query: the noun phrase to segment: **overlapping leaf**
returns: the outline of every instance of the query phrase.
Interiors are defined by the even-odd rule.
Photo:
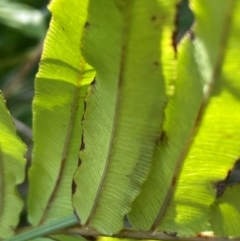
[[[81,164],[75,176],[77,190],[73,200],[77,212],[82,222],[87,226],[93,227],[102,233],[111,234],[118,232],[123,224],[123,217],[130,209],[132,201],[139,194],[141,185],[146,178],[151,165],[151,158],[160,135],[163,116],[163,110],[166,103],[164,80],[160,65],[162,54],[159,46],[162,36],[162,27],[167,15],[164,11],[164,1],[147,1],[143,0],[131,1],[112,1],[104,0],[100,2],[90,1],[87,23],[82,45],[86,60],[97,70],[97,78],[88,95],[86,103],[86,110],[83,123],[84,132],[83,141],[83,149],[80,153]]]
[[[118,232],[122,227],[124,215],[130,211],[129,219],[135,228],[143,230],[162,231],[181,236],[192,236],[203,230],[209,219],[216,234],[227,236],[240,236],[239,211],[238,199],[239,185],[229,187],[220,195],[216,196],[216,182],[223,179],[240,154],[240,116],[238,112],[240,105],[239,66],[237,58],[240,53],[238,49],[239,31],[239,3],[235,0],[193,0],[192,5],[196,19],[196,28],[180,45],[176,62],[173,58],[173,49],[170,42],[176,1],[157,0],[113,1],[103,0],[98,2],[90,0],[87,17],[88,1],[81,2],[82,6],[75,0],[71,6],[62,0],[55,0],[52,4],[54,16],[46,42],[45,49],[36,83],[36,97],[34,103],[34,133],[35,143],[33,166],[30,172],[30,188],[29,205],[30,221],[35,225],[61,217],[73,212],[71,201],[71,182],[78,163],[77,153],[80,147],[81,165],[76,172],[75,179],[77,187],[73,200],[76,211],[83,225],[96,229],[102,233],[110,235]],[[97,70],[97,77],[88,90],[85,105],[84,100],[87,88],[94,75],[92,70],[81,57],[80,44],[87,61]],[[166,103],[164,80],[166,82],[169,101],[165,110],[165,119],[163,124],[163,113]],[[82,30],[85,34],[81,43]]]
[[[94,71],[86,64],[81,55],[80,48],[80,44],[83,28],[85,21],[88,1],[71,1],[71,4],[62,0],[56,0],[51,3],[50,9],[53,13],[53,17],[50,28],[45,42],[43,55],[41,60],[39,74],[38,72],[35,87],[36,93],[33,106],[34,118],[33,126],[34,138],[35,143],[33,153],[33,163],[29,173],[30,181],[29,200],[28,198],[29,218],[30,222],[35,225],[73,213],[73,209],[71,200],[72,190],[72,181],[73,175],[78,165],[78,151],[80,147],[82,133],[81,122],[84,110],[84,100],[89,83],[93,80],[94,75]]]
[[[198,113],[199,108],[202,101],[202,87],[196,63],[195,64],[192,42],[189,40],[184,42],[183,46],[179,49],[178,56],[178,60],[176,69],[168,69],[169,75],[165,75],[169,84],[169,90],[174,89],[174,97],[170,96],[170,100],[166,112],[166,117],[163,129],[162,139],[155,151],[153,159],[154,160],[151,172],[148,179],[144,185],[141,193],[133,204],[129,217],[132,224],[139,229],[147,230],[152,227],[154,229],[157,224],[159,218],[158,215],[164,215],[164,210],[166,206],[162,207],[164,199],[167,194],[168,189],[171,185],[173,173],[175,168],[180,168],[178,164],[179,158],[182,154],[183,149],[188,140],[188,138]],[[173,52],[173,47],[168,43],[171,39],[169,35],[166,42],[162,45],[163,51],[168,53]],[[172,30],[172,26],[174,22],[173,17],[170,18],[170,22],[166,28]],[[166,66],[166,59],[163,59],[162,64]],[[174,56],[169,54],[172,58],[171,60],[174,64]],[[175,76],[175,79],[172,79],[167,76]],[[169,9],[173,9],[172,5]],[[170,13],[174,16],[174,12]]]
[[[230,236],[233,237],[239,237],[240,235],[239,226],[240,228],[240,207],[239,203],[240,197],[240,185],[235,185],[228,187],[222,196],[217,199],[214,203],[211,208],[211,213],[210,222],[215,235],[226,237]]]
[[[24,155],[26,151],[26,147],[20,140],[16,133],[15,127],[8,111],[5,105],[2,94],[0,92],[0,239],[6,238],[14,234],[14,228],[18,225],[19,217],[21,210],[23,206],[23,202],[20,198],[17,192],[17,185],[23,182],[25,174],[25,164]]]
[[[236,80],[229,78],[233,73],[229,70],[222,73],[221,69],[225,54],[229,49],[227,43],[231,37],[231,15],[233,14],[235,1],[207,1],[197,0],[193,3],[197,24],[194,42],[194,48],[186,48],[186,42],[182,47],[178,61],[178,71],[175,89],[175,95],[170,102],[167,111],[167,116],[165,124],[167,138],[161,142],[154,156],[154,164],[149,180],[145,183],[143,193],[139,196],[131,213],[130,218],[135,226],[142,229],[150,228],[186,236],[196,234],[202,230],[208,221],[209,208],[215,197],[214,183],[225,176],[227,171],[232,165],[240,153],[239,145],[240,139],[240,132],[239,128],[240,116],[237,111],[240,107],[240,103],[235,94],[230,92],[228,86],[238,87]],[[201,98],[201,86],[198,82],[202,80],[204,84],[204,97],[200,108]],[[236,61],[229,59],[232,67]],[[194,67],[193,54],[197,63]],[[191,139],[195,139],[191,145]],[[187,152],[187,157],[183,159]],[[188,69],[185,73],[184,68]]]
[[[229,37],[227,41],[227,48],[223,52],[224,58],[221,73],[220,83],[217,89],[218,91],[216,94],[222,95],[222,102],[216,103],[220,113],[218,117],[227,123],[223,126],[221,131],[222,135],[221,137],[222,143],[216,151],[216,157],[220,167],[224,168],[219,179],[221,180],[225,178],[226,174],[231,167],[233,162],[240,157],[240,132],[239,128],[240,124],[240,81],[239,83],[240,75],[239,71],[240,65],[239,58],[240,52],[239,43],[240,33],[239,29],[240,25],[240,18],[239,13],[240,9],[240,5],[239,1],[229,1],[233,8],[228,13],[229,18],[225,25],[229,24],[230,26],[227,33]],[[239,184],[228,188],[223,194],[222,197],[216,198],[212,206],[210,220],[211,220],[212,228],[216,235],[238,237],[240,237],[240,198],[240,193]],[[221,160],[222,156],[229,161]],[[228,142],[228,146],[224,144]]]
[[[193,46],[189,37],[184,42],[179,50],[178,56],[177,77],[174,84],[175,91],[174,95],[170,100],[166,112],[166,118],[163,129],[163,137],[156,150],[153,159],[154,160],[152,169],[148,179],[144,184],[142,193],[141,193],[133,204],[133,208],[129,215],[129,218],[133,225],[140,229],[147,230],[151,228],[154,229],[159,225],[159,220],[165,213],[168,206],[165,202],[165,198],[171,198],[165,196],[170,195],[174,186],[173,174],[181,167],[180,162],[185,151],[184,147],[189,141],[189,136],[193,127],[202,99],[202,86],[197,66],[194,60],[193,51]]]

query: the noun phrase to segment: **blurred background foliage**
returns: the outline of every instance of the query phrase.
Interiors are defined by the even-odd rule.
[[[28,163],[27,168],[29,167],[31,161],[32,137],[31,133],[32,123],[32,112],[31,107],[34,94],[34,81],[35,75],[38,69],[38,64],[41,54],[43,41],[47,31],[50,18],[50,14],[47,9],[48,0],[0,0],[0,88],[6,100],[7,107],[13,117],[19,134],[22,139],[27,145],[29,149],[26,158]],[[177,10],[176,21],[175,20],[176,30],[173,34],[173,44],[176,45],[191,26],[193,22],[193,15],[188,7],[188,0],[183,0],[176,6]],[[21,196],[26,200],[27,190],[27,179],[19,188]],[[27,224],[25,208],[20,221],[20,227]]]
[[[49,0],[1,0],[0,5],[0,87],[7,101],[7,105],[11,113],[14,117],[28,126],[31,127],[31,103],[33,96],[33,87],[34,77],[36,73],[42,46],[42,42],[45,36],[48,26],[50,15],[46,7]]]

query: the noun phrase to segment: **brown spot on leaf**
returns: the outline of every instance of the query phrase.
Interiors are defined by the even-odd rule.
[[[158,142],[164,142],[162,143],[167,144],[168,140],[167,134],[166,131],[163,130],[161,133],[160,138],[159,136]]]
[[[78,158],[78,168],[82,163],[82,162],[80,158]]]
[[[172,179],[172,181],[171,185],[174,186],[175,186],[176,182],[176,177],[175,175]]]
[[[177,40],[178,28],[179,22],[180,8],[181,2],[180,2],[176,4],[176,13],[174,21],[174,27],[175,29],[172,35],[172,45],[174,50],[175,56],[176,59],[177,57]]]
[[[80,151],[84,150],[85,148],[85,144],[83,140],[80,147]]]
[[[156,15],[152,15],[151,17],[151,21],[153,21],[153,22],[157,20],[157,16]]]
[[[88,29],[90,27],[90,23],[87,21],[84,26],[85,29]]]
[[[86,101],[84,99],[84,114],[82,116],[81,122],[85,121],[84,120],[86,109]]]
[[[154,61],[153,64],[158,67],[159,66],[159,62],[158,61]]]
[[[80,152],[81,151],[85,149],[84,137],[84,134],[82,134],[81,144],[80,148]]]
[[[72,184],[72,193],[73,195],[76,191],[76,186],[77,188],[75,181],[73,179]]]

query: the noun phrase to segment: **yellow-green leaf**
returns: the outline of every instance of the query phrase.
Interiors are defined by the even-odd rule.
[[[164,3],[155,0],[149,1],[142,0],[132,1],[115,1],[104,0],[89,2],[88,18],[82,45],[86,59],[97,71],[96,81],[92,86],[87,98],[83,126],[84,134],[83,138],[84,148],[80,153],[81,164],[75,176],[77,187],[76,193],[73,198],[75,208],[83,224],[93,227],[102,233],[111,234],[118,232],[123,227],[123,216],[129,212],[132,202],[139,193],[143,182],[147,177],[151,164],[151,159],[158,140],[160,136],[163,119],[163,112],[166,102],[164,79],[161,66],[162,56],[160,45],[163,24],[167,16]]]
[[[17,185],[24,181],[25,173],[25,162],[24,155],[26,151],[26,147],[19,138],[16,133],[16,130],[10,115],[5,105],[5,102],[0,91],[0,239],[6,238],[11,236],[14,234],[14,230],[18,224],[19,220],[20,213],[23,207],[23,202],[20,198],[17,189]]]
[[[186,150],[184,149],[187,144],[198,113],[198,111],[202,101],[202,85],[200,81],[200,77],[196,63],[194,59],[194,49],[191,41],[188,36],[183,42],[181,46],[178,50],[178,58],[176,79],[171,83],[175,90],[174,95],[170,98],[169,103],[166,109],[166,117],[163,128],[162,140],[160,142],[153,156],[153,165],[148,180],[144,183],[142,191],[133,204],[133,207],[129,215],[129,218],[132,224],[139,229],[143,230],[156,229],[160,225],[161,230],[165,231],[167,227],[162,228],[161,226],[166,224],[160,224],[160,220],[164,216],[169,204],[166,203],[169,193],[174,186],[173,174],[179,169],[182,156]],[[174,226],[173,220],[170,225]]]
[[[46,38],[44,46],[44,50],[40,64],[40,69],[37,75],[35,86],[36,93],[33,104],[33,135],[35,143],[34,145],[32,165],[30,169],[29,176],[30,184],[28,202],[29,220],[34,225],[38,225],[44,222],[63,217],[73,213],[72,200],[72,181],[73,175],[78,165],[78,149],[79,151],[82,135],[82,129],[81,122],[84,110],[84,101],[88,85],[90,84],[93,79],[95,74],[93,70],[84,60],[81,55],[80,46],[83,28],[86,19],[88,0],[82,1],[75,0],[70,3],[63,0],[56,0],[51,2],[50,9],[53,14],[49,31]]]
[[[218,134],[220,137],[222,142],[215,148],[215,159],[218,164],[220,171],[219,177],[217,181],[222,180],[227,176],[228,171],[232,168],[233,164],[240,156],[240,102],[240,75],[239,71],[240,65],[239,59],[240,51],[240,46],[239,42],[240,34],[239,28],[240,24],[240,18],[239,14],[240,8],[240,1],[230,1],[228,4],[233,6],[228,12],[228,18],[225,25],[230,25],[227,30],[228,38],[226,42],[226,49],[220,53],[224,56],[221,73],[220,83],[217,87],[215,95],[215,108],[218,109],[218,115],[214,114],[218,119],[214,122],[214,126],[218,127]],[[240,237],[240,217],[239,213],[240,207],[239,202],[240,192],[239,185],[228,187],[227,189],[220,198],[216,198],[211,208],[210,221],[212,228],[216,235],[238,237]],[[225,123],[221,126],[217,123],[219,123]]]
[[[240,186],[239,184],[237,185],[229,186],[225,191],[222,196],[217,199],[214,203],[211,208],[211,211],[210,222],[215,235],[220,236],[227,237],[231,236],[232,237],[240,237],[240,202],[239,204],[240,196]]]
[[[179,236],[188,236],[195,235],[204,229],[209,219],[209,209],[215,198],[216,192],[214,183],[224,178],[235,161],[240,154],[240,131],[239,127],[240,121],[240,116],[238,112],[240,108],[239,93],[239,77],[238,70],[240,61],[233,59],[239,56],[239,49],[236,44],[239,38],[238,24],[231,20],[236,17],[238,10],[236,1],[223,1],[194,0],[192,4],[196,19],[195,28],[191,34],[193,45],[190,49],[184,41],[179,47],[180,53],[177,61],[178,69],[176,77],[175,94],[170,101],[166,111],[166,119],[163,127],[167,130],[154,156],[154,164],[149,179],[143,186],[143,191],[137,199],[130,215],[130,219],[136,227],[143,229],[159,230],[171,234],[175,233]],[[201,96],[202,89],[200,82],[204,84],[202,100]]]

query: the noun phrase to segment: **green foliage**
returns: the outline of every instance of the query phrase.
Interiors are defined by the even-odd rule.
[[[33,151],[32,166],[29,172],[29,181],[30,185],[28,198],[29,216],[29,221],[34,225],[38,225],[56,218],[60,218],[72,213],[73,209],[71,199],[71,192],[72,178],[78,164],[78,152],[82,134],[81,120],[84,110],[84,100],[87,90],[87,86],[92,80],[94,76],[94,71],[85,62],[79,52],[82,28],[85,22],[84,12],[81,14],[73,10],[79,7],[77,3],[71,5],[63,1],[59,1],[51,6],[54,15],[50,29],[46,38],[46,47],[43,53],[40,68],[36,78],[36,82],[35,89],[36,93],[33,105],[33,123],[34,127],[33,134],[35,140],[36,140]],[[63,7],[65,13],[58,15],[59,9]],[[64,20],[68,15],[68,22]],[[83,3],[82,9],[86,9]],[[46,140],[46,133],[48,137]]]
[[[33,94],[34,79],[37,69],[40,53],[41,55],[42,41],[46,33],[47,27],[47,22],[50,15],[44,5],[44,0],[34,0],[34,4],[29,2],[33,0],[21,0],[16,1],[8,0],[0,0],[0,27],[1,31],[0,48],[0,88],[3,93],[6,100],[6,104],[12,116],[30,127],[32,123],[31,104],[33,98]],[[29,146],[32,141],[24,133],[20,131],[22,136]],[[38,5],[38,9],[34,9],[34,5]],[[17,125],[18,133],[20,128]],[[30,159],[30,155],[28,155],[28,159]],[[29,5],[26,5],[28,1]]]
[[[158,145],[156,149],[152,160],[153,164],[148,180],[144,183],[141,194],[137,198],[129,215],[129,219],[134,225],[140,229],[147,230],[151,228],[155,229],[159,226],[160,230],[170,232],[176,231],[185,235],[194,231],[194,219],[199,225],[199,220],[195,220],[200,217],[206,213],[201,210],[202,204],[195,207],[192,205],[185,205],[188,203],[204,202],[207,200],[196,200],[196,198],[180,194],[175,194],[174,200],[167,199],[167,195],[172,195],[173,190],[168,189],[171,185],[172,179],[180,170],[182,161],[186,151],[184,146],[188,145],[189,137],[195,121],[203,98],[202,93],[202,85],[200,81],[200,75],[193,54],[193,46],[190,40],[187,38],[179,49],[178,56],[178,62],[176,68],[178,78],[174,80],[175,93],[170,99],[167,107],[165,111],[166,117],[163,129],[162,140]],[[192,176],[187,176],[180,179],[181,182],[189,187],[191,182],[196,181],[197,176],[202,175],[199,169],[193,168],[191,170]],[[200,166],[197,161],[191,165]],[[153,183],[159,183],[159,185],[153,185]],[[176,207],[180,209],[176,213]],[[191,194],[195,191],[191,189]],[[162,206],[164,210],[158,208]],[[198,216],[196,218],[196,212],[198,212]],[[163,219],[160,224],[161,217]],[[173,222],[174,218],[177,221]]]
[[[10,26],[17,29],[23,33],[32,37],[39,38],[44,38],[46,29],[46,27],[44,23],[44,18],[40,11],[32,9],[26,5],[23,4],[11,3],[7,1],[3,0],[0,4],[0,23],[2,23]]]
[[[145,4],[145,0],[116,5],[110,1],[103,1],[101,6],[90,2],[88,14],[88,24],[82,42],[82,49],[86,59],[97,71],[95,83],[90,87],[86,102],[86,110],[84,114],[83,127],[84,133],[83,137],[84,147],[80,152],[80,158],[82,162],[76,173],[75,178],[77,189],[73,199],[76,210],[83,224],[88,224],[103,233],[112,234],[118,232],[123,227],[123,217],[129,212],[131,203],[140,192],[141,185],[146,178],[150,168],[150,160],[160,134],[163,117],[163,111],[166,100],[163,76],[159,64],[161,53],[159,49],[159,41],[162,31],[156,18],[163,11],[156,1],[151,1],[151,4]],[[82,195],[87,188],[90,195]],[[99,7],[106,11],[98,11]],[[111,38],[107,35],[111,30]],[[106,19],[113,19],[107,22]],[[146,44],[150,48],[145,48]],[[148,77],[151,72],[151,78]],[[141,41],[142,37],[145,41]]]
[[[13,123],[11,119],[10,115],[7,110],[1,92],[0,93],[0,111],[1,115],[0,128],[1,132],[0,139],[0,239],[5,238],[14,235],[13,229],[17,226],[20,213],[23,206],[23,201],[20,199],[16,189],[16,185],[21,183],[24,179],[25,169],[25,165],[24,154],[26,150],[25,146],[16,135],[16,131]]]
[[[240,114],[239,60],[239,49],[240,3],[235,0],[191,0],[191,7],[195,16],[195,26],[181,41],[176,49],[176,19],[180,10],[177,0],[128,1],[106,0],[98,1],[88,0],[67,2],[63,0],[53,0],[49,6],[53,15],[46,39],[38,73],[35,82],[35,95],[33,105],[33,132],[34,146],[31,167],[29,171],[29,189],[27,207],[30,228],[15,236],[10,227],[15,229],[22,204],[14,191],[24,176],[23,145],[16,136],[10,117],[1,98],[0,141],[0,220],[1,238],[11,237],[9,241],[32,240],[46,241],[50,240],[73,241],[79,236],[114,235],[125,237],[165,239],[167,235],[176,235],[182,238],[193,237],[208,228],[216,235],[227,237],[240,237],[239,179],[227,186],[234,164],[240,155]],[[132,227],[130,231],[122,231],[126,214]]]

